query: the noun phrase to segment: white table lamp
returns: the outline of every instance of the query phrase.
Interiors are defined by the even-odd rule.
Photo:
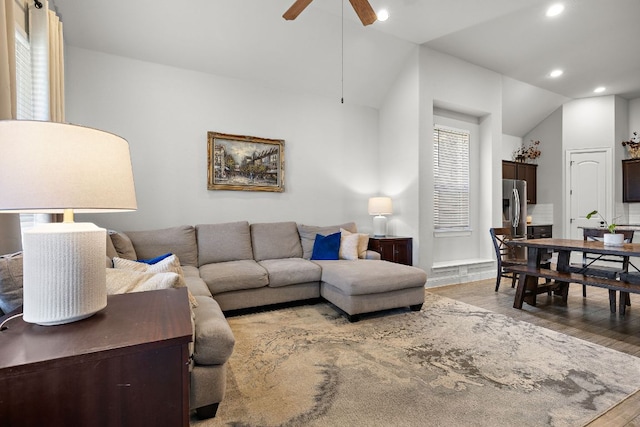
[[[373,219],[373,230],[374,236],[385,236],[386,232],[387,218],[383,215],[389,215],[393,213],[392,202],[389,197],[374,197],[369,199],[368,206],[368,213],[371,215],[375,215]]]
[[[25,321],[42,325],[55,325],[73,322],[90,316],[106,307],[106,231],[91,223],[73,223],[73,212],[85,213],[135,210],[137,206],[128,142],[118,136],[91,128],[50,122],[9,120],[0,122],[0,212],[21,213],[64,213],[64,222],[37,225],[23,234],[23,279],[24,283],[23,312]]]

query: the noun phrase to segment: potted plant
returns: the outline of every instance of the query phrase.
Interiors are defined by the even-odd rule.
[[[609,246],[622,246],[624,243],[624,234],[620,233],[616,233],[616,229],[617,225],[613,222],[609,224],[596,209],[586,215],[586,219],[591,219],[592,216],[596,215],[601,218],[601,223],[608,229],[609,233],[604,233],[604,245]]]

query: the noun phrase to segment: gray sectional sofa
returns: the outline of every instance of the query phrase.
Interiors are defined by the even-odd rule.
[[[167,253],[174,253],[180,260],[187,286],[198,302],[193,311],[195,329],[190,404],[200,417],[215,417],[218,405],[223,400],[226,383],[226,363],[233,350],[235,339],[225,317],[225,312],[296,301],[324,298],[344,312],[352,322],[364,313],[406,306],[418,311],[424,301],[425,272],[418,268],[381,261],[379,255],[370,251],[366,251],[366,259],[319,261],[310,260],[316,234],[328,235],[343,230],[353,233],[358,232],[354,223],[325,227],[308,226],[291,222],[249,224],[245,221],[231,223],[184,226],[148,231],[110,232],[107,247],[107,256],[131,259],[148,259]]]

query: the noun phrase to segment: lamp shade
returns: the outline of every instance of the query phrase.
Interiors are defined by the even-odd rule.
[[[392,202],[391,198],[387,197],[371,197],[368,202],[368,213],[371,215],[388,215],[393,213]]]
[[[86,127],[50,122],[9,120],[0,122],[0,212],[41,213],[62,213],[66,208],[81,213],[115,211],[129,211],[137,208],[128,141],[113,134]]]

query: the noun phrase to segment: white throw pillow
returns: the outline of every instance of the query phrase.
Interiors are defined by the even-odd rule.
[[[181,279],[181,283],[178,287],[186,286],[184,279],[184,273],[177,256],[174,254],[154,264],[148,264],[117,257],[113,257],[114,268],[121,269],[126,269],[136,271],[154,273],[172,272],[178,274]]]
[[[179,279],[179,275],[173,272],[159,273],[147,273],[138,271],[123,269],[117,269],[107,268],[106,271],[107,294],[111,295],[116,294],[164,289],[168,289],[174,287],[178,287]]]
[[[168,257],[154,264],[148,264],[117,257],[113,258],[114,269],[119,269],[154,274],[169,273],[173,273],[178,276],[177,283],[172,287],[186,287],[183,270],[180,264],[179,258],[174,253]],[[197,307],[198,305],[197,301],[190,291],[188,291],[189,300],[192,306]]]
[[[368,248],[369,235],[362,233],[352,233],[347,230],[341,228],[340,230],[343,236],[348,235],[358,235],[358,246],[357,250],[358,254],[358,258],[365,259]]]
[[[341,233],[341,238],[339,250],[339,259],[354,260],[358,260],[358,234],[349,234]]]

